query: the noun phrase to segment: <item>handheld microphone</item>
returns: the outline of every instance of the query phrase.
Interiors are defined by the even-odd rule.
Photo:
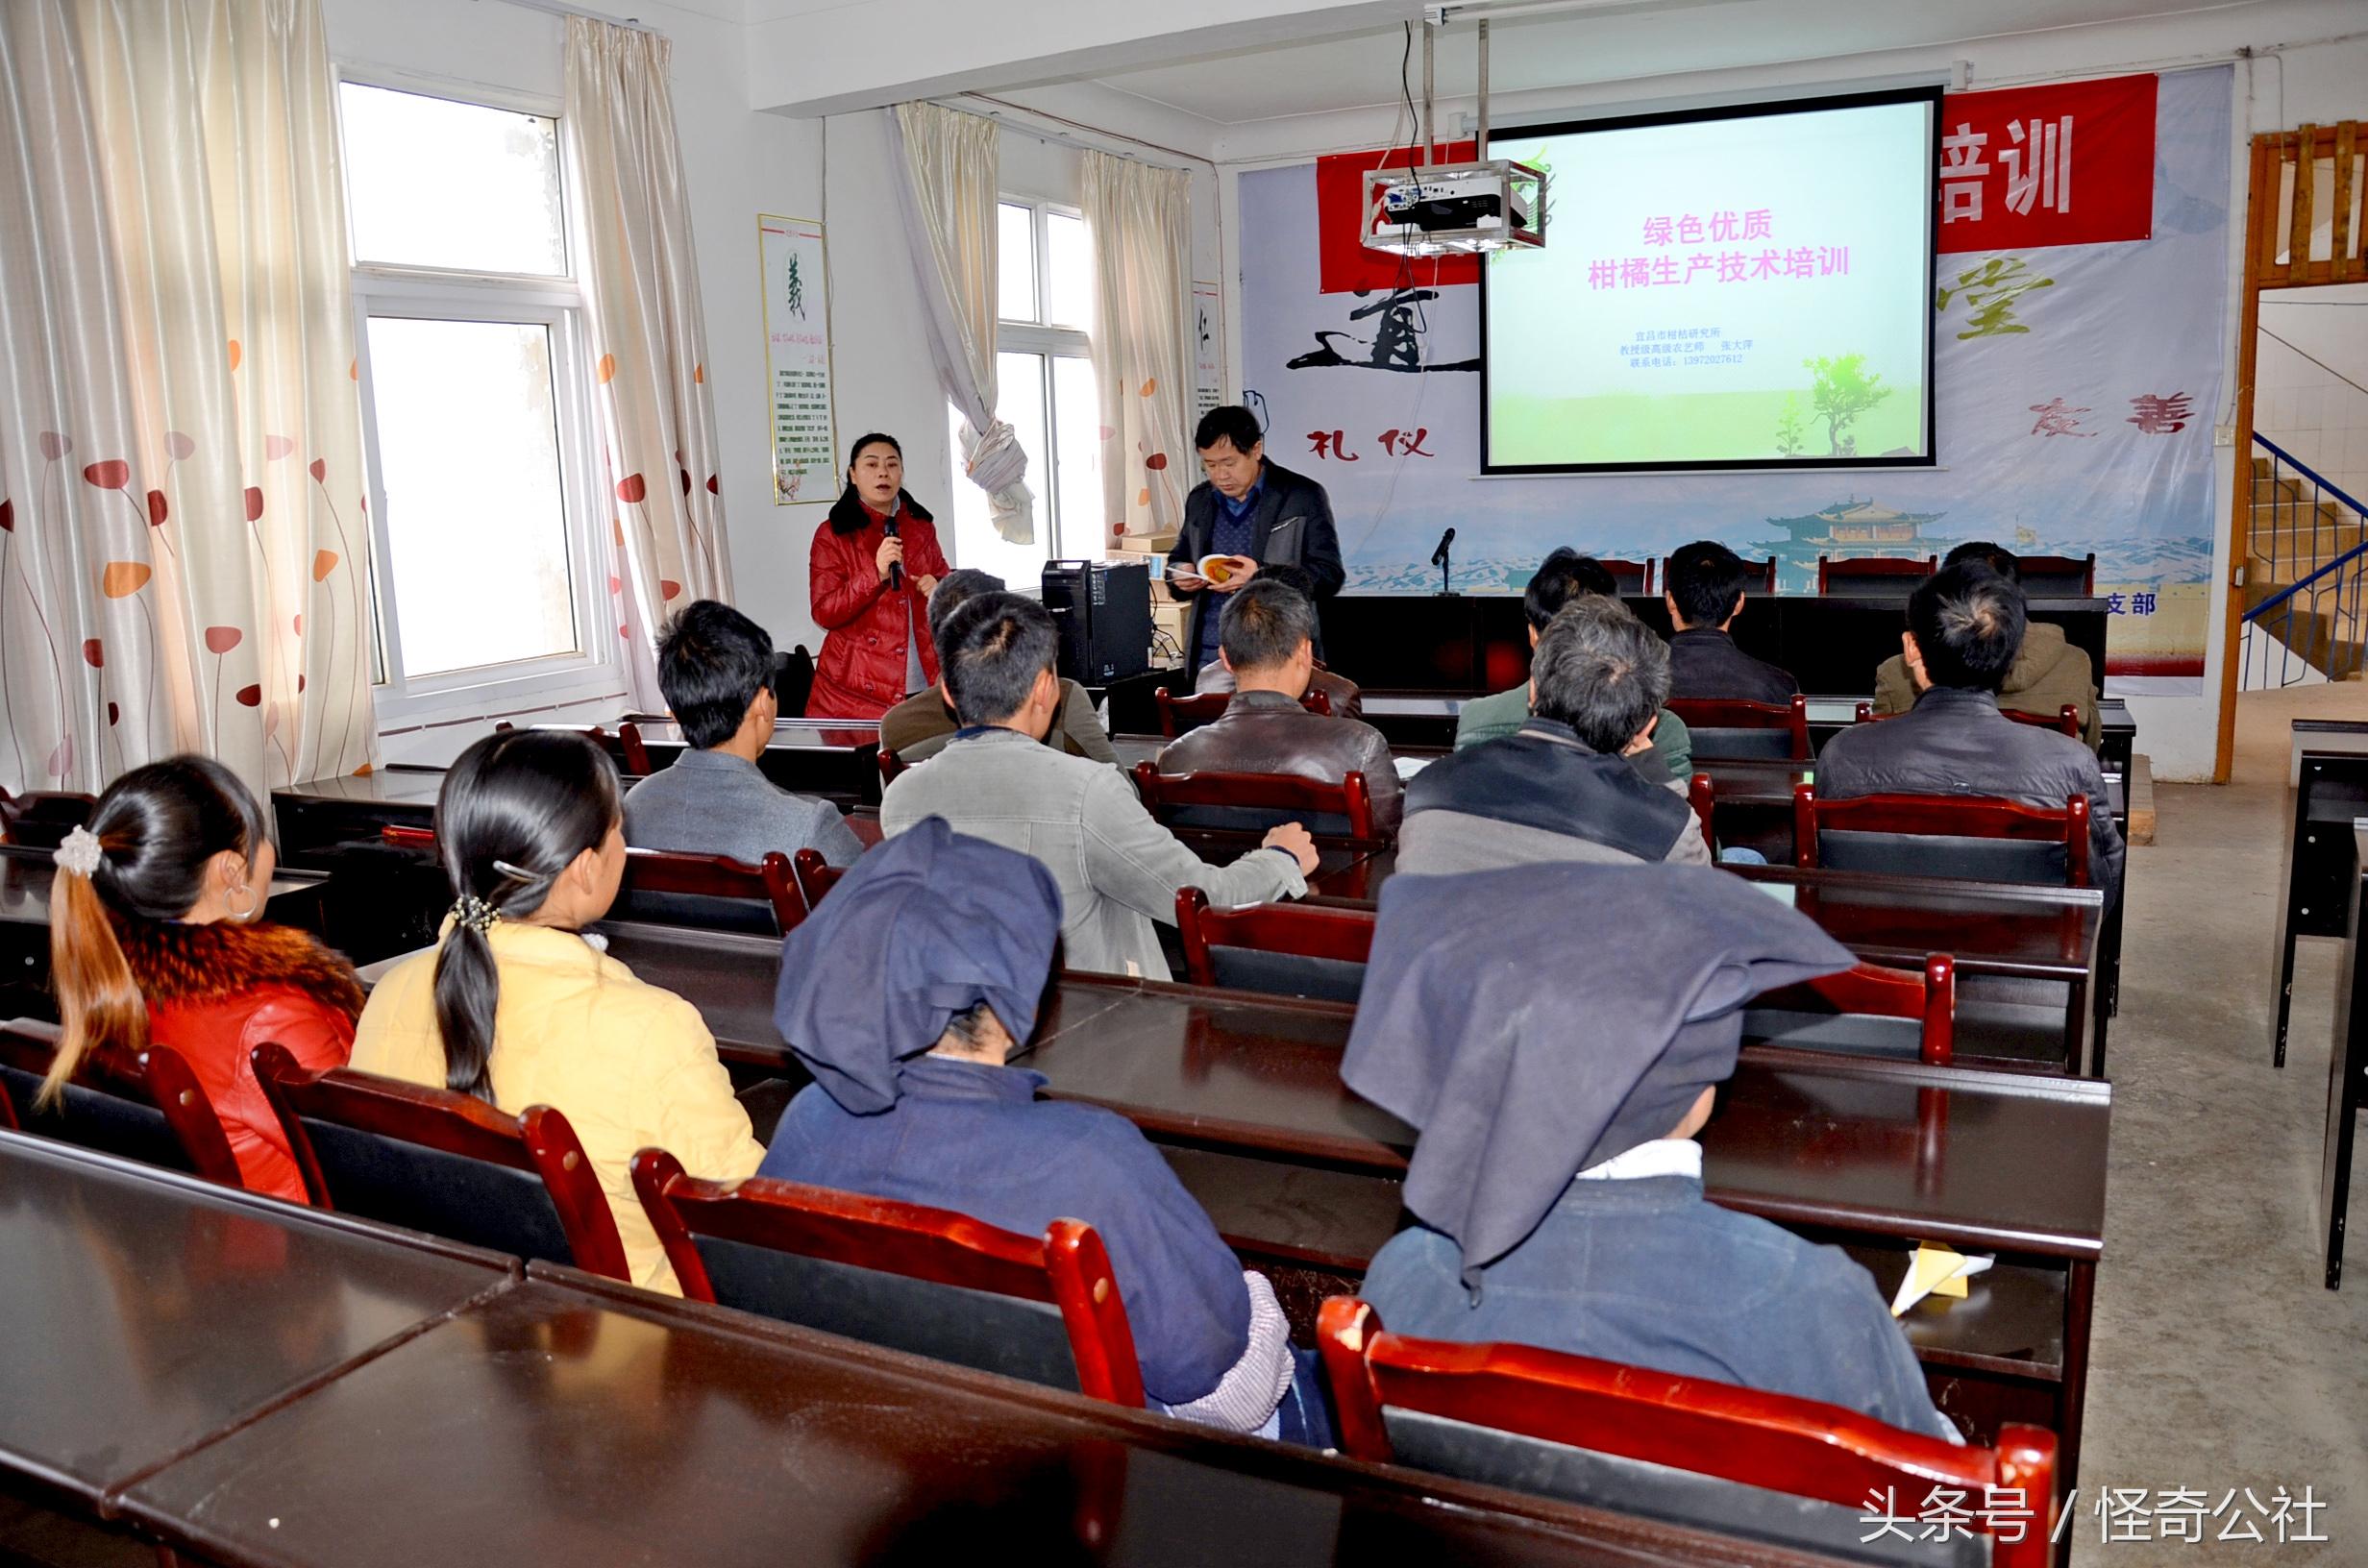
[[[889,566],[888,584],[891,591],[900,591],[903,579],[903,573],[900,563],[893,562]],[[900,538],[900,527],[897,515],[890,515],[883,524],[887,538]]]
[[[1456,536],[1456,529],[1451,527],[1445,529],[1430,560],[1430,564],[1437,566],[1445,564],[1449,553],[1449,548]]]

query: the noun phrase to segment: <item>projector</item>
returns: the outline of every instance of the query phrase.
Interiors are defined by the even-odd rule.
[[[1530,215],[1526,202],[1501,176],[1490,170],[1417,170],[1414,174],[1380,187],[1383,221],[1413,225],[1426,232],[1489,228],[1504,224],[1509,213],[1513,228],[1527,229]]]
[[[1546,224],[1545,175],[1542,170],[1503,159],[1451,165],[1374,168],[1364,172],[1363,247],[1410,257],[1481,253],[1542,247]]]

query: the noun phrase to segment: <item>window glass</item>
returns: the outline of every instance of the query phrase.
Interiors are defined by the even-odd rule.
[[[1046,216],[1046,319],[1048,324],[1091,331],[1095,313],[1095,283],[1094,259],[1088,224],[1080,217],[1048,211]]]
[[[1036,262],[1032,210],[1024,206],[1007,202],[999,205],[998,264],[999,314],[1004,320],[1033,322],[1038,320],[1035,288]]]
[[[555,276],[568,273],[556,128],[553,118],[347,82],[340,86],[347,192],[356,261],[445,269]]]
[[[436,674],[579,650],[562,492],[550,328],[538,323],[434,320],[376,316],[368,320],[368,343],[395,621],[406,675]]]

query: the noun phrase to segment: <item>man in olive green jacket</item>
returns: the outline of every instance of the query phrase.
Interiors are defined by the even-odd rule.
[[[2056,719],[2066,704],[2076,707],[2085,741],[2092,750],[2101,747],[2102,732],[2097,685],[2087,652],[2069,646],[2060,625],[2030,621],[2022,647],[1997,698],[2001,708]],[[1878,717],[1892,717],[1913,708],[1917,696],[1903,655],[1893,655],[1878,667],[1872,711]],[[1979,560],[2019,586],[2019,567],[2012,553],[1986,541],[1969,541],[1949,551],[1943,567],[1967,559]]]
[[[1523,602],[1530,645],[1534,649],[1544,626],[1568,601],[1588,593],[1617,598],[1616,579],[1597,561],[1565,547],[1552,551],[1527,585]],[[1459,711],[1453,747],[1458,750],[1518,732],[1531,719],[1529,687],[1526,682],[1505,692],[1465,701]],[[1678,717],[1664,708],[1652,732],[1653,747],[1631,760],[1655,782],[1675,782],[1682,790],[1693,772],[1690,731]]]

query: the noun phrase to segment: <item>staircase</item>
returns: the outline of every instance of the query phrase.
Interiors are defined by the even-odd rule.
[[[2244,634],[2240,676],[2242,690],[2274,688],[2320,680],[2359,679],[2368,668],[2368,509],[2268,439],[2256,432],[2251,483],[2251,524],[2246,549]]]

